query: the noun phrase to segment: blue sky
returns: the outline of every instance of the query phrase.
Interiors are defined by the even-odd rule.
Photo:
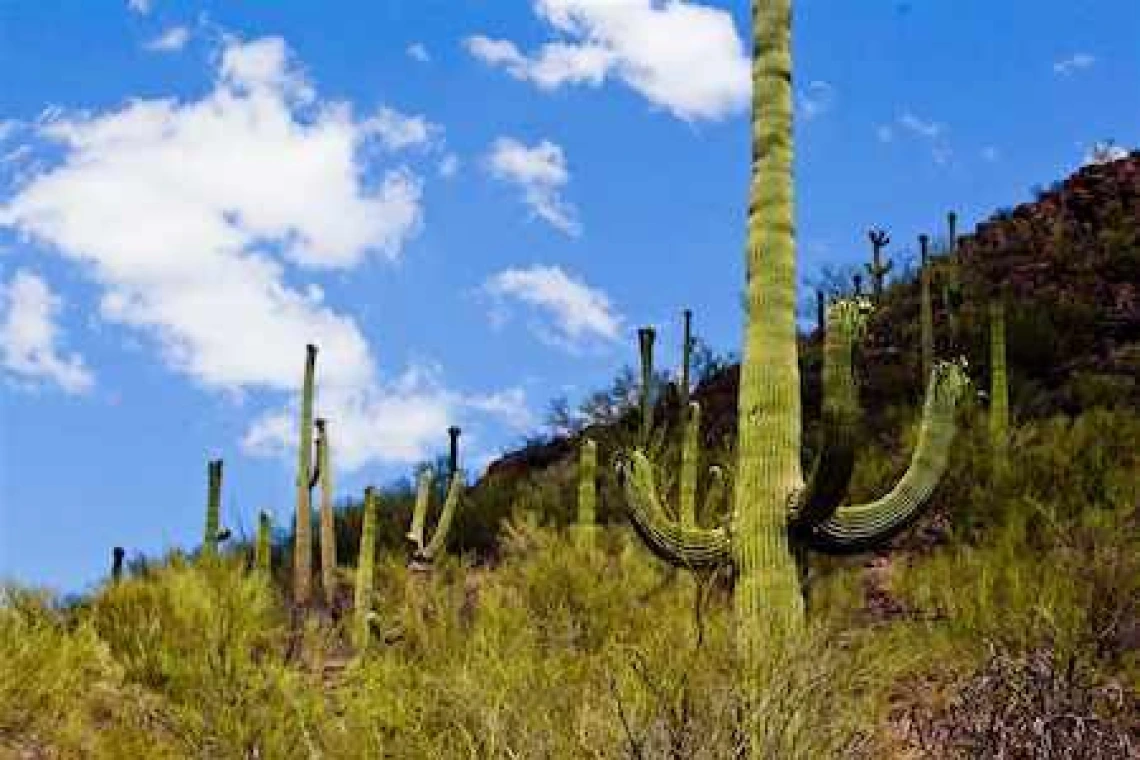
[[[342,495],[393,480],[445,449],[449,423],[464,427],[463,461],[472,472],[540,426],[549,399],[564,394],[576,403],[635,359],[635,330],[646,323],[659,327],[660,364],[676,364],[681,308],[693,308],[696,332],[724,352],[739,344],[748,146],[748,2],[397,0],[252,3],[18,0],[0,4],[0,467],[0,577],[77,592],[104,576],[113,544],[151,553],[200,541],[208,458],[225,458],[224,521],[249,527],[264,507],[283,525],[291,511],[296,398],[307,341],[318,342],[318,412],[328,416]],[[797,227],[801,278],[864,259],[869,225],[890,230],[889,255],[906,255],[919,232],[940,233],[946,210],[957,209],[965,233],[995,209],[1030,199],[1029,187],[1065,177],[1083,163],[1096,140],[1140,145],[1136,89],[1140,76],[1140,18],[1133,0],[986,2],[796,0],[794,33]]]

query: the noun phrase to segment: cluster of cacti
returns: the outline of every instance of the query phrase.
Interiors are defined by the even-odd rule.
[[[939,363],[929,375],[918,445],[903,480],[886,496],[868,504],[839,506],[849,478],[854,446],[848,413],[824,414],[826,437],[810,478],[803,478],[800,459],[802,421],[794,307],[796,262],[792,218],[791,0],[752,0],[754,53],[753,65],[752,164],[747,241],[747,316],[739,385],[737,463],[731,527],[727,530],[685,527],[670,519],[657,496],[649,463],[642,451],[635,451],[620,466],[627,509],[637,531],[656,553],[677,565],[714,565],[731,562],[735,569],[735,605],[747,693],[758,695],[766,652],[803,634],[804,608],[791,542],[829,552],[859,550],[878,544],[910,521],[918,512],[942,474],[955,428],[955,407],[968,382],[960,363]],[[840,301],[828,310],[828,327],[846,335],[824,359],[847,362],[866,317],[862,304]],[[853,386],[852,372],[825,372],[825,396]]]
[[[873,248],[872,262],[864,265],[872,278],[873,284],[873,292],[876,299],[881,298],[886,275],[891,271],[893,264],[890,260],[883,261],[881,251],[890,241],[889,237],[885,231],[880,229],[873,229],[868,231],[868,236]]]
[[[431,471],[425,468],[419,475],[411,527],[406,536],[414,545],[413,562],[417,564],[430,564],[434,558],[443,548],[456,509],[461,496],[463,477],[458,468],[458,440],[461,429],[453,426],[448,429],[450,440],[448,485],[445,500],[440,517],[430,541],[426,542],[424,534],[433,478]]]

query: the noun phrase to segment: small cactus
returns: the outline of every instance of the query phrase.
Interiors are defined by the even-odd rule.
[[[367,648],[369,640],[371,606],[372,602],[374,563],[376,536],[377,508],[374,488],[370,486],[365,489],[364,498],[364,510],[358,556],[356,582],[354,601],[354,644],[359,652]]]
[[[652,409],[651,388],[653,373],[653,347],[655,335],[655,330],[651,327],[645,327],[638,330],[642,380],[640,392],[640,431],[639,440],[642,447],[648,446],[652,423]]]
[[[692,313],[691,309],[685,309],[682,314],[683,318],[683,331],[681,372],[679,392],[681,409],[685,410],[688,404],[690,389],[690,372],[692,340],[691,335],[691,329]]]
[[[597,443],[591,439],[585,438],[582,442],[580,451],[577,516],[577,525],[580,544],[584,546],[593,546],[593,535],[596,527],[597,477]]]
[[[271,576],[271,550],[270,546],[271,528],[271,517],[266,511],[261,511],[259,515],[258,530],[256,539],[254,563],[256,569],[267,578]]]
[[[113,548],[113,558],[111,574],[113,583],[117,583],[121,581],[125,551],[123,547],[117,546]]]
[[[430,541],[425,544],[424,533],[433,477],[431,471],[426,469],[420,473],[411,527],[406,536],[414,544],[413,565],[430,565],[436,555],[443,549],[450,526],[460,499],[463,485],[461,473],[458,468],[458,439],[460,435],[460,428],[453,426],[448,429],[451,444],[449,460],[450,479],[444,505],[434,533]]]
[[[218,551],[218,542],[229,535],[223,536],[219,527],[220,521],[220,497],[222,482],[222,459],[208,461],[208,494],[202,556],[216,556]]]
[[[881,251],[890,241],[889,237],[885,231],[880,229],[873,229],[868,232],[868,236],[873,247],[873,254],[872,263],[866,264],[865,266],[873,281],[873,292],[876,299],[881,298],[883,291],[885,278],[892,268],[893,264],[890,260],[883,261]]]
[[[933,319],[931,295],[931,277],[928,265],[928,254],[929,236],[922,233],[919,237],[921,254],[920,287],[920,330],[921,352],[921,379],[929,378],[934,363],[933,326]]]

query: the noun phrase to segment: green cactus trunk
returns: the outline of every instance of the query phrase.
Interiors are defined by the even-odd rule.
[[[125,554],[125,550],[121,547],[117,546],[113,548],[113,557],[111,577],[113,583],[119,583],[122,576],[123,563]]]
[[[989,428],[991,444],[991,471],[996,481],[1000,480],[1006,471],[1007,461],[1009,418],[1008,389],[1005,336],[1004,304],[1000,297],[992,301],[989,305],[990,339],[990,360],[991,394],[989,416]]]
[[[271,550],[270,546],[271,528],[271,517],[266,511],[261,511],[259,515],[258,530],[256,539],[254,563],[255,569],[267,578],[271,577]]]
[[[320,530],[320,546],[322,590],[326,607],[331,608],[334,602],[336,587],[336,569],[337,565],[335,523],[335,515],[333,505],[334,484],[331,463],[331,446],[327,421],[317,419],[320,444],[318,448],[321,497],[319,512]]]
[[[700,436],[701,412],[700,405],[695,401],[689,403],[684,426],[680,475],[680,522],[683,527],[691,527],[696,525],[696,497],[698,464],[700,456]]]
[[[369,640],[370,618],[372,599],[377,513],[377,506],[373,487],[369,486],[365,489],[364,502],[364,509],[358,557],[354,601],[354,646],[361,652],[367,648]]]
[[[929,238],[925,235],[920,235],[921,257],[922,264],[920,274],[920,328],[921,334],[920,381],[924,383],[930,376],[934,359],[933,330],[933,313],[931,295],[931,275],[927,260],[928,242]]]
[[[218,554],[218,538],[220,530],[220,499],[222,480],[222,459],[208,462],[208,494],[202,553],[204,557],[212,557]]]
[[[313,410],[314,378],[317,347],[309,344],[306,348],[306,361],[304,370],[299,438],[298,469],[296,480],[296,500],[294,548],[293,602],[302,607],[308,604],[311,598],[312,552],[311,523],[311,490],[313,434]]]
[[[754,684],[756,666],[763,661],[765,650],[803,630],[804,608],[787,534],[787,512],[803,482],[800,459],[801,437],[801,402],[794,313],[796,268],[793,229],[791,62],[791,0],[752,1],[754,43],[753,74],[752,165],[746,253],[747,315],[741,364],[738,406],[739,443],[732,524],[732,556],[738,575],[734,593],[741,653],[749,672],[745,682]]]
[[[690,388],[690,372],[692,340],[691,335],[691,327],[692,311],[687,309],[683,311],[683,327],[682,356],[679,393],[680,402],[679,406],[683,413],[688,407]]]
[[[579,542],[583,547],[592,547],[594,543],[594,535],[596,528],[597,443],[590,439],[584,439],[581,446],[579,465],[578,501],[577,523]]]

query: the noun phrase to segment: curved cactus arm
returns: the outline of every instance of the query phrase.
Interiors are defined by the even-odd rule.
[[[655,555],[673,565],[695,569],[719,566],[731,560],[728,534],[723,528],[709,529],[682,526],[668,519],[657,494],[649,461],[641,451],[634,451],[626,462],[619,465],[619,477],[625,497],[624,506],[636,532]]]
[[[459,501],[463,486],[462,475],[458,472],[452,475],[445,503],[440,518],[430,542],[427,546],[417,553],[416,559],[429,562],[443,549],[450,526]]]
[[[969,385],[964,358],[956,362],[940,362],[935,366],[928,384],[918,442],[907,470],[893,489],[880,499],[865,504],[840,507],[831,518],[806,530],[803,537],[809,547],[825,553],[840,554],[860,552],[878,545],[904,528],[918,516],[946,469],[950,448],[956,433],[955,412]]]
[[[822,444],[804,489],[800,491],[792,508],[791,527],[794,532],[800,532],[829,519],[844,498],[853,472],[860,412],[854,378],[853,355],[855,346],[864,334],[872,305],[865,299],[845,299],[833,303],[829,309],[824,351],[823,382]]]
[[[414,544],[417,552],[422,551],[424,544],[423,537],[427,511],[433,478],[431,471],[425,468],[420,474],[418,478],[417,493],[413,511],[412,522],[409,530],[405,535]]]

